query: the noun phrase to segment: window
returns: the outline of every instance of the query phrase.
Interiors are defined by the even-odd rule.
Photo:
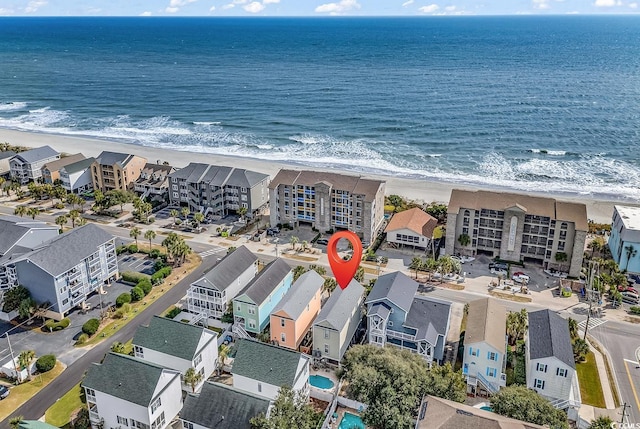
[[[237,305],[237,311],[241,311],[241,306],[239,302]]]
[[[281,340],[282,342],[286,342],[286,337],[285,333],[281,333]]]
[[[185,421],[183,421],[183,428],[188,429],[193,429],[193,423]]]
[[[63,306],[67,305],[69,300],[67,299],[69,298],[67,298],[63,300],[62,303]]]
[[[566,369],[562,368],[557,368],[556,375],[560,377],[567,377],[567,375],[568,371]]]
[[[255,315],[256,313],[255,307],[253,306],[249,306],[248,309],[248,314]]]
[[[124,425],[125,426],[129,426],[128,421],[128,419],[120,416],[117,416],[117,420],[118,424]]]
[[[152,423],[152,429],[156,429],[164,427],[165,423],[165,419],[164,412],[162,412],[160,416]]]
[[[328,329],[324,329],[324,337],[325,339],[329,339],[330,337],[330,333]]]
[[[247,188],[245,187],[241,187],[241,191],[242,193],[246,193],[247,192]]]
[[[134,346],[134,352],[135,356],[140,358],[144,358],[144,355],[143,348],[139,346]]]
[[[543,380],[535,379],[534,382],[534,386],[536,389],[540,389],[544,390],[545,381]]]
[[[151,410],[152,414],[156,412],[159,408],[161,405],[161,398],[159,397],[154,401],[152,402],[151,406]]]
[[[486,375],[490,377],[496,377],[497,371],[495,368],[487,368],[486,371]]]
[[[198,354],[194,359],[193,363],[194,367],[198,366],[202,361],[202,357],[201,354]]]
[[[544,372],[546,373],[547,371],[547,364],[537,363],[536,368],[537,371]]]
[[[256,322],[253,320],[249,320],[248,325],[249,328],[255,329],[256,327]]]
[[[479,355],[480,350],[479,349],[475,349],[475,351],[471,346],[469,349],[469,355],[478,357]]]
[[[173,198],[179,198],[179,196],[178,192],[173,192]]]
[[[95,391],[92,389],[86,388],[85,391],[87,396],[94,396],[95,398]]]
[[[487,357],[489,360],[496,361],[498,360],[498,356],[497,353],[493,352],[488,352],[488,356]]]
[[[285,319],[283,318],[281,318],[281,327],[285,327]]]
[[[258,392],[262,392],[262,387],[261,383],[258,383],[257,388]]]

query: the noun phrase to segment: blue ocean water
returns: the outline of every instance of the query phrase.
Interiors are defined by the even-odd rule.
[[[640,198],[640,17],[569,16],[558,17],[354,18],[0,18],[0,127],[23,130],[95,137],[138,144],[339,168],[353,171],[441,180],[519,190],[542,190],[629,199]]]

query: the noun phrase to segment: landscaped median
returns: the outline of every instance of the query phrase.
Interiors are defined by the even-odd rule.
[[[600,408],[606,408],[606,405],[595,357],[593,352],[589,352],[584,362],[576,363],[576,370],[579,382],[582,402],[584,404]]]

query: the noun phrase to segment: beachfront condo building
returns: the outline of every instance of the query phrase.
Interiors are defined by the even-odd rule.
[[[53,184],[57,183],[60,179],[60,170],[66,166],[85,159],[85,156],[80,153],[62,157],[60,159],[46,163],[42,168],[42,181],[47,184]]]
[[[169,195],[171,204],[176,205],[188,206],[193,213],[198,212],[211,216],[223,217],[232,214],[237,214],[241,208],[246,209],[246,217],[250,218],[261,212],[267,207],[269,195],[269,176],[265,174],[238,168],[197,163],[190,163],[189,165],[176,171],[169,175],[170,183]]]
[[[324,232],[341,229],[354,231],[366,242],[372,241],[382,229],[384,220],[384,203],[385,181],[367,179],[356,176],[306,170],[302,171],[281,169],[272,181],[270,187],[270,221],[272,226],[279,224],[288,224],[293,225],[308,224]]]
[[[453,189],[448,207],[446,237],[446,253],[472,256],[483,254],[509,261],[539,263],[545,268],[555,268],[576,278],[580,275],[588,224],[586,208],[585,204],[559,201],[551,198],[509,193],[485,191],[470,191]]]
[[[636,207],[615,205],[614,209],[611,232],[608,243],[613,258],[621,270],[625,270],[632,273],[640,273],[640,232],[640,208]]]
[[[60,159],[60,154],[49,146],[41,147],[18,153],[10,159],[10,176],[16,181],[22,184],[27,184],[28,182],[37,180],[42,177],[42,167],[46,164]]]
[[[143,199],[147,197],[154,198],[163,201],[168,199],[169,178],[169,174],[176,172],[175,168],[167,164],[155,164],[147,163],[144,167],[139,177],[134,184],[134,191]]]
[[[147,162],[146,158],[131,154],[103,151],[95,160],[91,167],[92,175],[93,188],[106,192],[113,190],[128,190],[133,188],[133,184],[140,176]]]

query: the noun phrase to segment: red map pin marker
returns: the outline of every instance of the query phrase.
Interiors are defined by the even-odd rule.
[[[363,249],[359,237],[354,233],[350,231],[340,231],[332,235],[328,243],[327,250],[330,266],[339,286],[344,290],[353,278],[361,262]],[[352,244],[353,250],[353,254],[351,259],[347,261],[343,260],[338,254],[337,249],[337,243],[341,238],[345,238]]]

